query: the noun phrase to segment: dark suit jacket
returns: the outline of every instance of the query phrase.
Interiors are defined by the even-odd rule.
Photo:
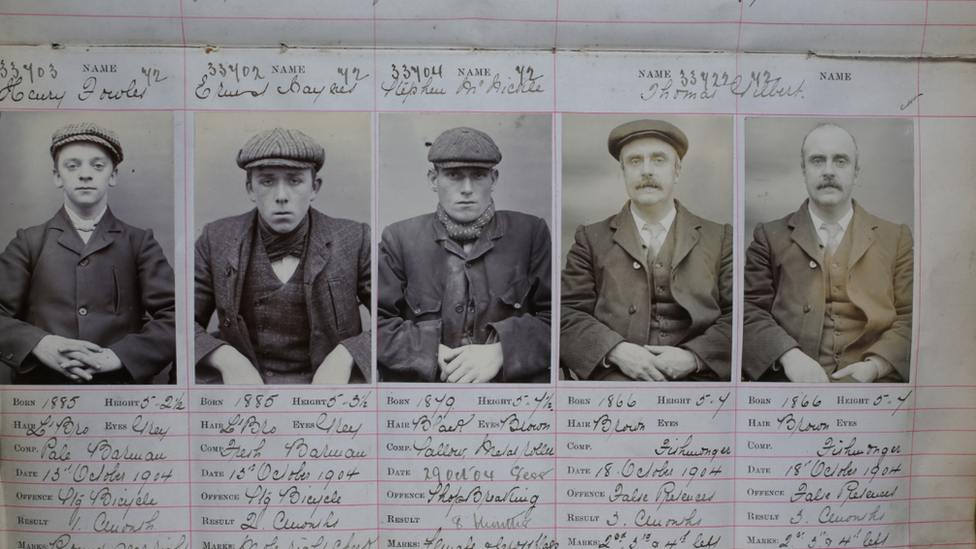
[[[798,211],[781,219],[756,225],[754,242],[748,248],[745,268],[743,350],[743,373],[752,380],[786,380],[785,376],[771,368],[779,357],[791,348],[798,347],[814,360],[818,357],[824,318],[825,294],[822,250],[805,201]],[[867,320],[863,332],[842,354],[841,366],[861,361],[870,355],[878,355],[891,363],[901,380],[908,382],[913,298],[913,239],[909,228],[880,219],[868,213],[855,202],[851,227],[853,240],[847,270],[847,293],[852,304],[864,312]],[[894,378],[881,381],[900,381]]]
[[[378,367],[384,381],[439,382],[437,356],[445,324],[442,316],[455,313],[455,304],[442,302],[449,271],[448,262],[453,256],[468,259],[465,268],[470,284],[480,286],[469,291],[476,307],[474,337],[481,344],[494,335],[501,342],[504,362],[500,374],[492,381],[535,383],[550,382],[551,340],[551,238],[545,221],[535,216],[509,211],[497,211],[467,255],[458,243],[450,240],[444,227],[432,213],[392,224],[384,230],[379,252],[378,285]]]
[[[138,229],[120,221],[108,209],[87,244],[80,239],[63,207],[52,219],[42,225],[20,230],[0,257],[0,360],[14,369],[13,381],[17,383],[48,384],[72,383],[66,377],[42,365],[29,353],[43,336],[50,334],[89,341],[113,350],[123,363],[123,370],[95,375],[92,383],[147,383],[175,359],[175,315],[174,274],[151,230]]]
[[[618,343],[625,341],[640,345],[646,344],[650,325],[651,287],[646,255],[627,202],[619,214],[592,225],[578,227],[562,276],[560,361],[581,379],[603,378],[606,371],[598,367],[605,356]],[[671,289],[676,303],[688,312],[692,321],[690,332],[677,346],[691,351],[722,380],[730,380],[731,362],[733,238],[731,226],[718,224],[695,216],[675,200],[677,211],[672,229],[676,238],[671,271]]]
[[[360,302],[368,308],[371,304],[371,243],[369,225],[330,217],[310,208],[311,230],[304,266],[304,287],[306,304],[310,320],[310,357],[313,368],[317,367],[338,344],[342,343],[354,358],[360,376],[353,370],[353,381],[367,381],[371,379],[371,333],[363,330],[359,310]],[[256,209],[242,215],[222,219],[206,225],[195,246],[195,354],[197,362],[219,346],[228,343],[257,365],[257,358],[240,310],[243,287],[250,257],[258,213]],[[220,382],[219,374],[212,369],[197,367],[198,382]],[[220,328],[217,337],[210,335],[205,328],[216,309]]]

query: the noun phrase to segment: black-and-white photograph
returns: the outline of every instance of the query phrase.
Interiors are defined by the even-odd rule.
[[[909,382],[910,372],[913,310],[914,130],[912,119],[876,119],[746,118],[745,125],[745,241],[744,308],[742,376],[749,381],[835,383]]]
[[[194,119],[194,180],[196,239],[194,256],[195,374],[197,384],[331,384],[368,383],[372,379],[371,304],[371,148],[369,113],[197,113]]]
[[[475,383],[547,383],[551,382],[552,208],[552,117],[548,114],[382,114],[379,119],[379,225],[383,229],[378,254],[377,362],[380,382]]]
[[[562,116],[562,253],[560,342],[559,359],[563,380],[627,382],[632,381],[727,381],[731,379],[733,292],[733,118],[726,116],[568,115]]]
[[[176,316],[174,276],[174,120],[172,112],[5,112],[0,113],[0,164],[4,170],[0,226],[0,330],[0,384],[168,384],[176,381]]]

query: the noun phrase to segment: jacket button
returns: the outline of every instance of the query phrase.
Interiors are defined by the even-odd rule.
[[[657,269],[661,269],[663,265],[662,264],[661,262],[656,262],[654,265],[655,268]]]
[[[469,269],[471,268],[471,263],[469,262],[465,262],[464,264],[464,268]]]
[[[80,307],[78,311],[79,315],[84,316],[85,316],[89,313],[88,312],[87,308],[83,307]]]
[[[803,307],[803,312],[806,313],[807,313],[811,310],[811,306],[809,304],[805,304]]]
[[[85,267],[89,265],[89,259],[87,258],[83,258],[79,263],[79,264],[81,267]]]
[[[836,262],[831,264],[831,267],[835,269],[838,268],[838,262],[837,264]]]
[[[639,262],[635,261],[633,264],[633,268],[636,270],[638,270],[641,268],[641,264]]]
[[[516,303],[512,306],[516,309],[520,309],[521,307],[521,303]]]
[[[811,260],[809,264],[809,265],[811,269],[815,269],[817,268],[817,264],[815,261]]]
[[[272,377],[274,376],[274,372],[273,371],[270,371],[266,372],[266,374],[268,377]]]
[[[225,318],[223,322],[223,324],[225,327],[229,327],[231,323],[230,320]]]
[[[14,357],[13,353],[9,353],[6,355],[6,359],[9,361],[12,361]]]
[[[655,288],[657,293],[662,293],[664,292],[664,288],[662,286],[659,286]]]
[[[458,304],[455,308],[456,313],[461,313],[464,311],[464,307],[462,304]]]
[[[418,308],[414,310],[414,314],[419,315],[421,314],[421,309]]]
[[[629,308],[629,313],[632,314],[636,313],[637,309],[635,305],[631,305]]]

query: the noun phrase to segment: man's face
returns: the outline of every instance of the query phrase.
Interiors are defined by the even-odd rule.
[[[498,176],[497,170],[493,168],[473,167],[440,168],[436,167],[428,172],[428,176],[431,187],[438,193],[439,202],[451,218],[462,223],[473,221],[479,217],[489,206],[491,199],[491,194]]]
[[[249,169],[248,195],[256,205],[260,215],[274,231],[281,234],[288,233],[295,229],[306,215],[310,205],[321,185],[321,179],[315,178],[312,170],[288,167],[261,167]]]
[[[844,129],[834,126],[824,126],[814,130],[807,136],[802,152],[804,176],[807,190],[811,200],[823,207],[830,207],[846,203],[850,200],[858,170],[856,163],[856,149],[853,139]]]
[[[56,152],[54,172],[54,182],[57,187],[63,189],[69,202],[80,210],[99,210],[107,201],[108,189],[116,184],[117,169],[107,151],[101,145],[85,142],[78,142],[64,146]]]
[[[626,144],[622,147],[619,155],[626,188],[631,200],[639,206],[650,207],[671,201],[680,171],[680,164],[677,152],[669,143],[657,138],[649,137],[637,139]]]

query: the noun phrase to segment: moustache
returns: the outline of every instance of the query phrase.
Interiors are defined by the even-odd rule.
[[[638,190],[648,188],[652,188],[661,190],[662,186],[652,176],[642,178],[641,183],[634,187]]]
[[[834,177],[830,176],[823,176],[821,182],[816,186],[817,190],[821,190],[831,188],[841,191],[844,189],[839,185]]]

